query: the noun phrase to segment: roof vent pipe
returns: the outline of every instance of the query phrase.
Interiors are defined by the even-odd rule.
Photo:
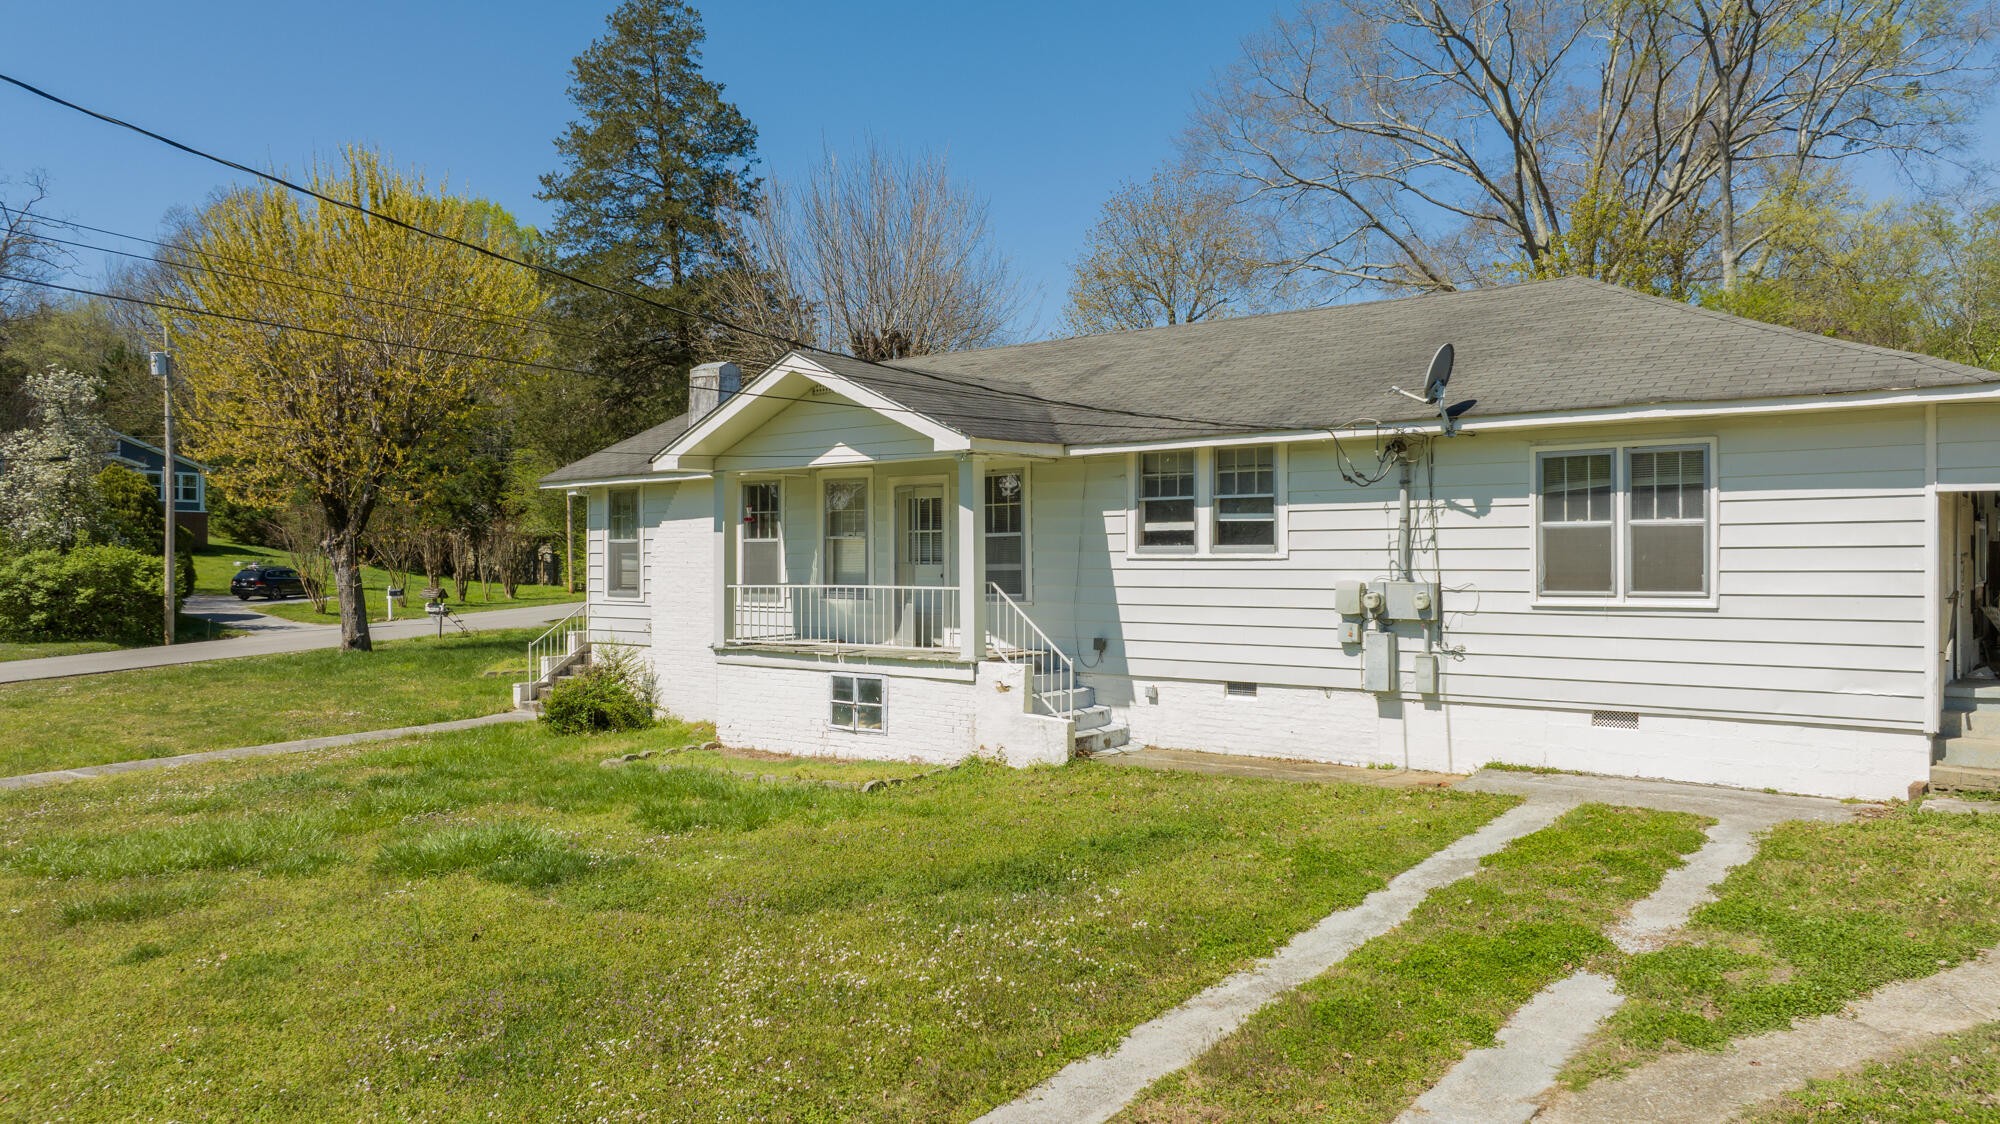
[[[742,388],[741,370],[736,364],[728,362],[715,362],[697,365],[689,373],[688,408],[690,420],[702,418]]]

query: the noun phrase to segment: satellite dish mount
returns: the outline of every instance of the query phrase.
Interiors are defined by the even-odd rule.
[[[1455,409],[1443,405],[1444,395],[1452,374],[1454,362],[1453,344],[1447,343],[1439,347],[1430,364],[1422,396],[1392,385],[1391,390],[1406,397],[1438,409],[1443,436],[1453,436],[1456,431],[1458,415],[1463,412],[1463,408]]]

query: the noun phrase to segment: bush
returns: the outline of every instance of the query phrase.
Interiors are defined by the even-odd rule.
[[[593,662],[576,675],[556,685],[545,698],[541,718],[554,731],[565,735],[640,729],[652,725],[655,693],[652,674],[630,649],[606,645],[593,652]]]
[[[65,553],[48,550],[28,552],[0,563],[0,639],[15,641],[99,640],[132,645],[156,642],[162,634],[162,573],[160,559],[122,546],[87,546]],[[185,590],[177,590],[178,600],[185,600]]]

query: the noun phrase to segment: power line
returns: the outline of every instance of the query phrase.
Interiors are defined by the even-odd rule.
[[[543,274],[607,295],[638,301],[660,310],[699,320],[718,328],[779,343],[796,350],[829,354],[901,374],[923,377],[979,393],[1110,414],[1244,431],[1268,431],[1289,426],[1200,418],[1095,405],[995,387],[911,367],[900,367],[809,345],[778,333],[738,324],[708,313],[679,307],[642,294],[608,287],[552,266],[519,259],[480,244],[422,227],[351,201],[326,194],[272,173],[208,152],[117,117],[85,107],[2,72],[0,81],[60,106],[145,137],[175,149],[329,204],[380,220],[413,233],[461,247],[480,255]]]
[[[265,318],[197,308],[147,298],[131,296],[0,273],[0,280],[142,306],[185,315],[214,318],[252,325],[450,357],[556,372],[588,375],[592,372],[579,368],[398,341],[377,339],[334,330],[286,323]],[[874,407],[863,403],[741,390],[733,393],[731,398],[739,396],[789,402],[807,402],[866,410],[878,413],[900,413],[938,420],[927,412],[899,406]],[[1063,425],[1120,430],[1161,430],[1184,435],[1184,426],[1141,425],[1129,422],[1095,422],[1073,419]],[[954,410],[944,414],[944,418],[969,421],[1019,421],[1016,417],[972,413]]]

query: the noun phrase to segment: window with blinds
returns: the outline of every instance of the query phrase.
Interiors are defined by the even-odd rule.
[[[633,596],[638,594],[640,587],[639,496],[637,488],[610,489],[608,494],[606,571],[608,592],[616,595]]]
[[[1275,451],[1269,446],[1237,449],[1219,449],[1214,452],[1214,549],[1219,552],[1275,552],[1277,539]]]
[[[985,478],[985,580],[1012,597],[1022,598],[1027,595],[1026,571],[1027,557],[1026,528],[1026,477],[1023,471],[1016,469],[990,473]]]
[[[1139,549],[1166,552],[1193,552],[1196,545],[1195,455],[1193,450],[1142,454],[1140,458]]]
[[[1627,530],[1628,590],[1635,595],[1698,596],[1708,592],[1708,452],[1705,447],[1628,451],[1629,521]]]
[[[1702,444],[1543,452],[1537,456],[1537,595],[1566,598],[1701,598],[1713,593],[1712,447]]]

